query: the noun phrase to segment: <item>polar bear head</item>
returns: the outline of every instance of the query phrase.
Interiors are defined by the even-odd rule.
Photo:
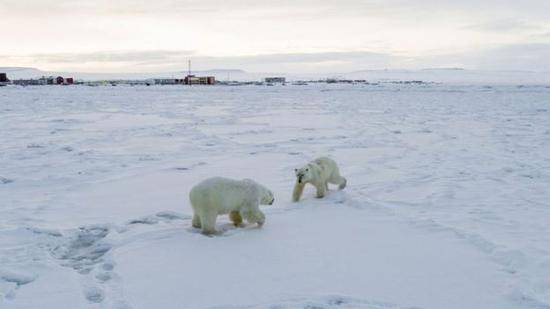
[[[298,183],[303,184],[310,182],[312,182],[315,178],[315,167],[311,164],[307,164],[307,165],[301,168],[297,169],[295,169],[295,173],[297,180]]]
[[[264,205],[272,205],[274,202],[274,196],[272,192],[266,188],[264,187],[262,191],[262,194],[260,203]]]
[[[243,181],[251,188],[253,188],[252,191],[257,193],[254,193],[259,195],[260,204],[265,205],[272,205],[274,202],[274,196],[271,190],[253,180],[249,179],[244,179]]]

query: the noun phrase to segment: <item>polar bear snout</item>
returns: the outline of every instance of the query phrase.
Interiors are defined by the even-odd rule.
[[[262,199],[261,204],[268,205],[272,205],[274,202],[274,197],[273,193],[269,190],[267,190]]]
[[[304,168],[296,169],[295,170],[295,174],[297,178],[297,182],[300,184],[305,183],[309,181],[311,177],[309,170],[309,168],[305,167]]]

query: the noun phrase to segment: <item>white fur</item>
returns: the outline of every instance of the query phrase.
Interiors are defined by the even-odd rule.
[[[339,190],[344,189],[347,183],[346,179],[340,175],[338,167],[335,161],[327,157],[320,157],[310,162],[300,169],[295,169],[296,178],[296,183],[294,187],[292,200],[295,202],[299,201],[306,183],[309,183],[316,187],[317,192],[316,197],[320,198],[324,197],[328,188],[328,183],[339,185]]]
[[[193,187],[189,195],[194,214],[192,222],[193,227],[201,228],[203,234],[212,234],[216,233],[215,224],[218,215],[231,214],[231,219],[237,227],[242,222],[242,218],[246,219],[249,223],[257,223],[260,227],[265,221],[265,217],[259,208],[259,204],[272,204],[274,200],[273,193],[265,187],[250,179],[236,180],[220,177],[213,177],[203,181]]]

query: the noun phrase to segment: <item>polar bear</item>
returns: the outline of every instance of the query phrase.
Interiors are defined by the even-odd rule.
[[[216,233],[215,224],[218,215],[229,214],[231,220],[235,226],[240,226],[244,218],[250,223],[256,223],[261,227],[265,221],[265,217],[259,208],[259,204],[268,205],[272,205],[274,201],[273,193],[269,189],[250,179],[237,180],[220,177],[214,177],[205,180],[194,186],[191,190],[189,196],[193,211],[194,212],[192,222],[193,227],[202,229],[202,233],[207,235]]]
[[[293,192],[293,196],[292,198],[293,202],[297,202],[300,198],[307,183],[310,183],[316,187],[317,191],[316,197],[320,198],[324,197],[326,192],[328,189],[328,183],[340,185],[339,186],[340,191],[345,188],[347,183],[346,179],[340,175],[338,167],[335,161],[327,157],[320,157],[310,162],[302,168],[295,169],[296,181]]]

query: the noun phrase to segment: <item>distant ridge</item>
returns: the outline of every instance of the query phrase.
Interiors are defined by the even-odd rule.
[[[0,72],[7,73],[10,75],[14,74],[31,75],[38,75],[46,73],[36,68],[24,67],[0,67]]]
[[[446,68],[445,67],[441,68],[426,68],[421,70],[424,71],[462,71],[466,70],[466,69],[458,67],[450,67]]]
[[[0,67],[0,70],[5,72],[8,71],[26,70],[32,69],[34,70],[38,70],[34,68],[24,67]]]
[[[367,73],[383,73],[381,72],[388,73],[413,73],[421,71],[466,71],[466,69],[458,67],[444,67],[442,68],[434,68],[412,69],[369,69],[353,71],[345,74]]]

